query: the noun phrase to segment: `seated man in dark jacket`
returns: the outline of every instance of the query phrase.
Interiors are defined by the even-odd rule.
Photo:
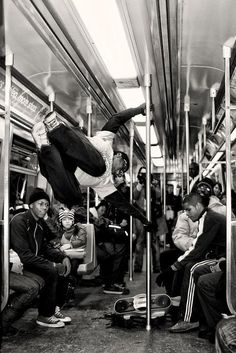
[[[39,315],[36,322],[39,325],[47,327],[63,327],[72,320],[68,317],[64,317],[59,308],[64,304],[67,290],[67,277],[70,272],[70,260],[59,250],[52,247],[49,243],[50,238],[54,237],[43,219],[48,210],[50,202],[49,197],[42,189],[36,188],[29,197],[29,210],[23,213],[19,213],[12,218],[10,225],[11,247],[18,255],[23,265],[23,271],[28,271],[36,274],[42,277],[45,283],[43,288],[40,293],[39,304]]]

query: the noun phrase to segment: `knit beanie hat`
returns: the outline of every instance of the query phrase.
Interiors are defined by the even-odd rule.
[[[39,188],[35,188],[31,194],[29,198],[29,204],[31,204],[39,200],[44,199],[46,199],[50,204],[50,200],[48,195],[43,189]]]
[[[67,218],[70,218],[74,223],[74,210],[64,209],[65,210],[60,210],[59,213],[59,221],[61,222],[63,218],[69,217]]]
[[[203,185],[205,185],[211,189],[211,193],[212,192],[214,187],[214,183],[212,179],[206,177],[204,178],[198,182],[197,187],[197,188]]]

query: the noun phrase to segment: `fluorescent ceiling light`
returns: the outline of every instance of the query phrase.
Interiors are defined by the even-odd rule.
[[[217,163],[224,153],[225,152],[219,151],[218,151],[212,160],[208,165],[204,172],[203,171],[203,176],[207,176],[209,173],[210,172],[211,172],[210,175],[213,173],[212,170],[215,170],[218,165]]]
[[[144,126],[140,126],[136,125],[136,127],[140,136],[144,143],[145,145],[146,143],[146,127]],[[153,127],[152,125],[150,131],[151,144],[153,144],[153,145],[158,143],[157,137]]]
[[[151,146],[151,158],[160,158],[162,157],[162,153],[160,149],[160,146],[158,145],[156,146]]]
[[[153,161],[154,166],[159,167],[164,167],[164,162],[163,158],[152,158],[152,163]]]
[[[159,145],[155,146],[151,146],[151,159],[154,165],[154,166],[159,167],[164,167],[164,162],[161,150]]]
[[[212,160],[211,163],[217,162],[222,156],[224,153],[225,152],[219,151],[218,151]]]
[[[122,89],[118,89],[120,95],[124,103],[127,107],[136,107],[141,104],[145,102],[145,101],[142,90],[139,86],[139,88]],[[140,122],[140,115],[137,119],[137,117],[133,118],[134,121]],[[144,121],[147,119],[143,116],[141,117],[143,117],[142,121]]]
[[[89,33],[109,72],[114,79],[136,77],[137,73],[134,66],[126,37],[119,11],[115,0],[72,0]]]
[[[231,136],[231,142],[234,142],[236,138],[236,128],[232,131]]]

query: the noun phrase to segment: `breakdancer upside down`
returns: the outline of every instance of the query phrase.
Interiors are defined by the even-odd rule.
[[[42,174],[49,182],[53,190],[55,198],[69,207],[83,203],[80,185],[93,188],[100,198],[105,200],[111,203],[122,211],[141,220],[143,224],[150,225],[143,212],[132,205],[124,197],[115,187],[112,179],[114,175],[119,175],[125,173],[129,167],[129,161],[128,157],[124,152],[116,151],[114,152],[112,146],[113,140],[120,127],[135,115],[141,114],[145,115],[145,103],[136,108],[131,108],[115,114],[107,121],[103,128],[92,137],[87,137],[79,130],[70,128],[62,123],[58,122],[55,112],[51,112],[46,115],[43,122],[36,123],[32,130],[32,135],[38,149],[38,154],[40,169]]]

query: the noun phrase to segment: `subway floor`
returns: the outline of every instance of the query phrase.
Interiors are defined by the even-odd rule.
[[[34,323],[38,313],[36,308],[30,308],[25,314],[15,325],[21,331],[15,336],[7,338],[2,338],[1,345],[1,353],[58,353],[62,352],[69,353],[150,353],[215,353],[214,345],[203,339],[197,338],[197,331],[183,334],[172,334],[167,331],[172,324],[168,316],[164,319],[152,321],[152,326],[150,331],[146,331],[146,320],[141,318],[136,320],[126,327],[119,323],[114,322],[111,318],[113,312],[113,307],[115,300],[124,296],[104,294],[101,286],[91,286],[91,280],[84,280],[76,290],[75,295],[75,300],[66,306],[63,311],[72,318],[72,322],[64,328],[56,329],[39,327]],[[133,281],[126,280],[131,296],[145,292],[146,282],[145,272],[134,274]],[[152,276],[152,293],[159,293],[158,288],[155,283],[156,274]]]

